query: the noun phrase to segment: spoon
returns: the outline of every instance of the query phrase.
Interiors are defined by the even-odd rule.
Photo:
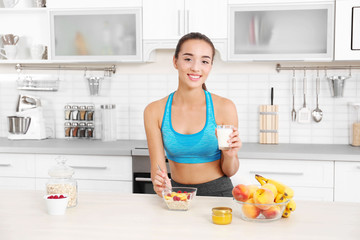
[[[319,70],[317,70],[316,85],[316,108],[312,111],[312,115],[315,122],[320,122],[322,120],[323,114],[322,110],[320,108],[319,110],[318,102],[318,98],[320,85]]]

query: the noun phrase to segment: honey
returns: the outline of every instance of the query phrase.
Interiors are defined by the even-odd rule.
[[[214,224],[222,225],[226,225],[231,223],[232,221],[232,209],[227,207],[217,207],[212,209],[212,220]]]

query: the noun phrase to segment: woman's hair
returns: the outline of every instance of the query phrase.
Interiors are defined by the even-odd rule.
[[[177,59],[182,46],[187,40],[202,40],[209,44],[211,46],[213,54],[212,55],[211,63],[212,65],[215,54],[215,48],[211,40],[205,35],[198,32],[192,32],[185,35],[179,40],[175,50],[174,56],[176,60]],[[203,83],[202,88],[205,90],[207,90],[205,83]]]

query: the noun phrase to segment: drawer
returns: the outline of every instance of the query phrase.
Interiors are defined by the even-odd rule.
[[[132,160],[130,156],[110,156],[76,155],[61,155],[67,159],[66,164],[73,168],[75,172],[73,178],[78,179],[110,180],[125,180],[132,181]],[[45,178],[49,177],[48,173],[49,169],[57,164],[56,159],[60,155],[48,155],[40,154],[36,156],[36,177]]]
[[[333,188],[333,183],[334,163],[331,161],[316,161],[282,160],[247,159],[240,159],[240,165],[239,170],[236,175],[231,178],[234,184],[240,183],[251,184],[258,184],[255,178],[255,173],[281,182],[292,187],[314,187]]]
[[[334,199],[335,201],[356,202],[360,202],[359,182],[360,170],[360,162],[335,162],[335,178]]]
[[[83,192],[84,191],[105,192],[111,192],[124,193],[128,194],[132,193],[132,182],[130,181],[115,181],[93,180],[78,180],[78,189],[79,193]],[[43,190],[45,193],[46,185],[48,179],[42,178],[37,178],[36,181],[36,190]]]
[[[35,182],[35,178],[28,178],[10,177],[0,177],[0,189],[10,189],[29,190],[35,190],[36,185]]]
[[[0,154],[0,176],[7,177],[35,177],[35,155],[33,154]]]
[[[333,201],[334,195],[333,196],[334,193],[333,188],[325,188],[307,187],[292,187],[295,193],[294,199],[297,201],[297,200],[316,201]]]

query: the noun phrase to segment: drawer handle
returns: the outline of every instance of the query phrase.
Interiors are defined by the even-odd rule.
[[[137,177],[136,176],[135,181],[140,182],[152,182],[151,178]]]
[[[283,172],[267,171],[250,171],[250,173],[255,174],[265,174],[263,175],[268,174],[283,175],[304,175],[304,173],[302,172]]]
[[[5,164],[0,164],[0,167],[10,167],[12,165],[9,163]]]
[[[105,166],[71,166],[70,164],[70,167],[77,169],[93,169],[104,170],[108,168]]]

